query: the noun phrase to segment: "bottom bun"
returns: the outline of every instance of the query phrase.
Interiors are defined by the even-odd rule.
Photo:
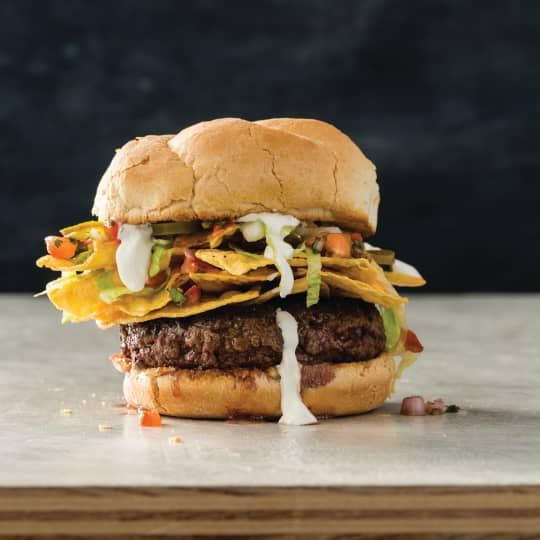
[[[125,375],[123,388],[126,400],[133,406],[154,409],[165,415],[190,418],[208,418],[261,417],[276,418],[281,416],[280,395],[280,379],[277,368],[266,369],[197,370],[164,368],[137,370],[133,369]],[[303,401],[315,416],[338,416],[362,413],[380,407],[390,394],[394,375],[394,362],[392,356],[382,355],[369,361],[333,364],[328,363],[311,366],[303,366],[301,392]]]

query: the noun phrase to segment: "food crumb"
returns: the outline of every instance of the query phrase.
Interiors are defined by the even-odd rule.
[[[61,414],[65,416],[68,416],[72,414],[73,413],[72,409],[66,408],[62,409],[61,410]]]
[[[173,436],[169,437],[168,441],[170,445],[174,445],[179,444],[183,442],[180,436]]]
[[[105,431],[112,430],[112,425],[108,424],[99,424],[98,426],[98,430],[101,432]]]

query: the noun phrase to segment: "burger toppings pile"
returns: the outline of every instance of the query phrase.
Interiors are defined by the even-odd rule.
[[[62,277],[47,284],[46,291],[53,304],[63,312],[63,321],[76,322],[92,319],[103,329],[117,324],[125,325],[158,319],[175,319],[188,317],[232,304],[253,305],[264,303],[276,298],[305,293],[306,308],[314,307],[324,298],[336,296],[354,298],[378,307],[383,321],[387,353],[402,358],[396,373],[396,379],[423,348],[415,334],[408,327],[403,306],[408,300],[398,294],[394,286],[422,286],[425,282],[416,269],[396,259],[392,251],[377,248],[365,242],[360,232],[342,230],[337,227],[301,222],[292,216],[274,213],[248,214],[233,222],[171,222],[137,225],[91,221],[63,229],[60,236],[46,238],[47,254],[37,261],[37,265],[62,272]],[[295,354],[298,341],[297,322],[288,312],[278,310],[276,316],[283,340],[282,360],[279,369],[281,379],[283,423],[312,423],[316,420],[302,402],[299,393],[301,372]]]

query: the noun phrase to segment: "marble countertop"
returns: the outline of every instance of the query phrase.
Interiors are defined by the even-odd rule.
[[[314,427],[286,427],[271,423],[240,424],[165,418],[163,428],[140,428],[135,417],[122,408],[121,377],[111,366],[107,356],[118,350],[117,330],[101,331],[93,324],[60,325],[60,315],[44,298],[34,299],[27,295],[2,295],[0,299],[0,487],[147,486],[200,487],[221,486],[243,487],[356,486],[488,486],[540,484],[540,356],[539,333],[540,296],[522,295],[416,296],[409,305],[410,321],[427,348],[418,364],[407,370],[395,394],[382,409],[363,416],[323,421]],[[414,393],[460,405],[466,414],[423,417],[403,417],[398,414],[401,398]],[[172,446],[167,439],[178,434],[183,442]],[[111,424],[111,430],[99,431],[98,424]]]

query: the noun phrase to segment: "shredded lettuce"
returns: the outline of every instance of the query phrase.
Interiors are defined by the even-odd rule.
[[[404,371],[416,362],[417,358],[418,360],[419,353],[413,353],[409,351],[405,351],[401,355],[400,354],[401,358],[396,370],[394,376],[392,383],[391,394],[395,393],[396,386],[396,382],[402,377]]]
[[[401,334],[401,330],[398,318],[394,312],[392,308],[382,308],[381,314],[383,321],[386,338],[386,351],[390,351],[395,347],[399,340]]]
[[[149,277],[153,277],[157,275],[160,271],[161,260],[163,256],[167,250],[163,245],[159,244],[154,244],[152,251],[150,264],[148,273]]]
[[[311,248],[307,248],[305,252],[307,256],[307,292],[306,303],[307,307],[317,304],[319,300],[321,283],[321,257],[319,253],[315,253]]]
[[[186,300],[186,297],[180,289],[176,288],[169,288],[168,291],[170,295],[172,300],[177,306],[181,306]]]
[[[87,250],[80,253],[71,259],[71,262],[77,265],[79,264],[83,264],[93,253],[93,251],[91,250]]]

